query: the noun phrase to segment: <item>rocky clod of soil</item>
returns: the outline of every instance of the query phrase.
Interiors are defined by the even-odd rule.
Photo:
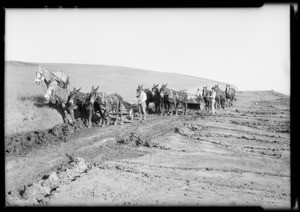
[[[89,163],[84,161],[83,159],[78,157],[74,158],[69,156],[69,161],[67,165],[63,168],[51,173],[48,175],[44,175],[40,181],[26,185],[21,186],[18,190],[18,192],[9,191],[6,200],[7,205],[37,205],[45,203],[45,199],[51,196],[53,192],[59,191],[59,187],[70,182],[75,180],[80,177],[83,173],[87,172],[91,167]]]

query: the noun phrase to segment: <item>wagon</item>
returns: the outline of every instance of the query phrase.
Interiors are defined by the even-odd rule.
[[[188,102],[187,103],[187,107],[188,109],[197,110],[201,110],[201,104],[200,103]]]
[[[191,110],[195,110],[199,111],[200,110],[204,110],[205,108],[204,102],[201,98],[201,101],[199,101],[199,97],[197,95],[188,93],[187,108],[187,109]],[[183,108],[181,104],[179,107],[179,108]]]

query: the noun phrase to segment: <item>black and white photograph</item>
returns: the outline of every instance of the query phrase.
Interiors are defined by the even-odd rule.
[[[260,207],[264,209],[291,209],[291,162],[290,109],[291,77],[290,24],[291,8],[298,12],[298,5],[281,3],[245,8],[49,8],[5,8],[4,67],[5,193],[5,206],[175,206]]]

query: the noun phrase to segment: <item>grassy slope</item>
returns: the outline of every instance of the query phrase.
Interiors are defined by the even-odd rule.
[[[43,87],[35,84],[35,74],[38,69],[38,65],[42,65],[51,70],[56,71],[63,70],[70,78],[71,88],[75,87],[77,88],[81,87],[81,91],[85,92],[89,92],[92,86],[99,86],[99,90],[109,93],[119,93],[123,96],[125,100],[131,103],[136,103],[135,92],[138,84],[142,84],[146,87],[151,88],[154,83],[168,83],[168,87],[175,90],[187,89],[191,93],[195,93],[198,88],[202,89],[203,85],[210,87],[218,83],[221,89],[225,89],[225,83],[220,82],[207,79],[171,73],[156,72],[132,68],[114,66],[100,65],[64,64],[41,64],[29,63],[10,61],[5,63],[5,130],[7,134],[30,130],[50,128],[56,124],[62,123],[61,115],[55,110],[47,108],[39,108],[34,105],[32,100],[19,101],[17,97],[32,96],[43,96],[44,92]]]

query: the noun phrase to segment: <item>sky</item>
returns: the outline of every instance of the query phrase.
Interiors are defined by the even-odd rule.
[[[272,4],[257,8],[187,8],[167,9],[161,8],[153,9],[82,9],[78,8],[70,9],[59,8],[55,9],[5,9],[5,60],[14,60],[28,62],[61,63],[94,64],[123,66],[163,72],[169,72],[201,77],[224,82],[237,86],[238,90],[273,90],[290,95],[290,43],[289,4]]]

